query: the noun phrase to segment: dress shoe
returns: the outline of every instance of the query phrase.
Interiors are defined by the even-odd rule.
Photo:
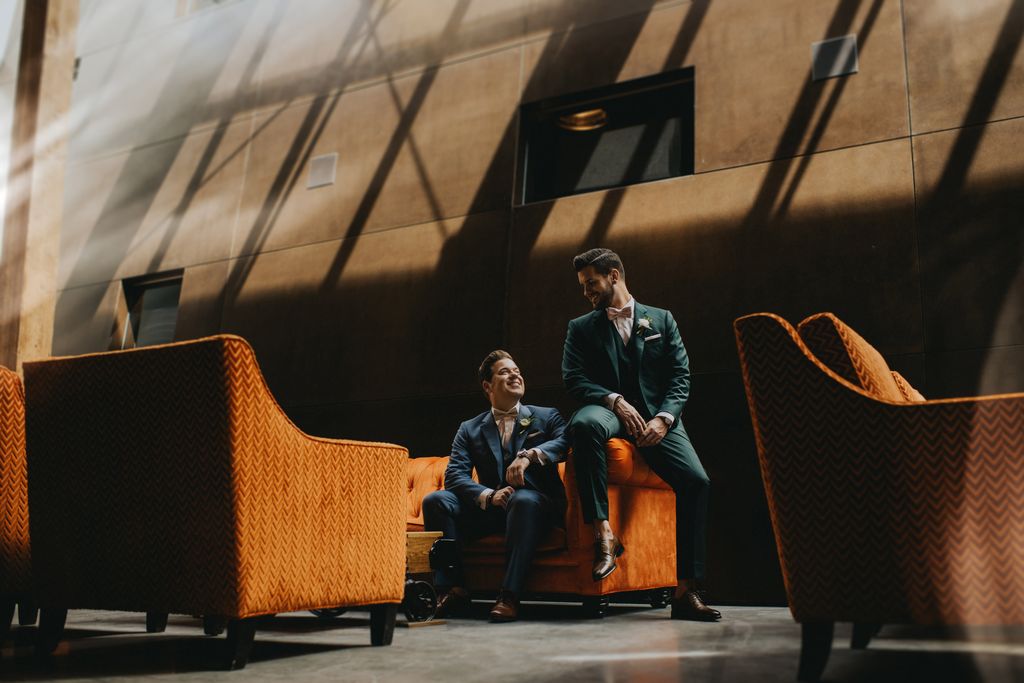
[[[719,620],[721,616],[720,612],[706,605],[698,592],[694,590],[688,590],[681,596],[671,600],[671,619],[711,622]]]
[[[508,622],[515,621],[518,617],[518,608],[519,604],[514,594],[510,591],[502,590],[499,595],[497,600],[490,612],[490,620],[493,622]]]
[[[592,576],[594,581],[601,581],[613,572],[616,568],[616,558],[622,555],[624,551],[624,547],[617,537],[613,537],[610,539],[602,539],[595,542],[595,559]]]
[[[435,618],[446,618],[466,609],[471,605],[471,600],[468,592],[462,588],[456,587],[449,590],[438,597],[435,613]]]

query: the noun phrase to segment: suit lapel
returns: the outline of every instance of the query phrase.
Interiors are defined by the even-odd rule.
[[[501,449],[501,443],[496,424],[492,414],[489,410],[483,417],[481,428],[486,441],[491,450],[496,463],[499,482],[502,478],[503,468],[503,457]]]
[[[639,321],[647,315],[647,309],[635,301],[634,306],[633,336],[634,338],[633,363],[639,374],[640,366],[640,362],[643,356],[644,340],[644,336],[649,332],[645,329],[638,332],[639,328]]]
[[[532,424],[525,427],[521,426],[520,422],[531,417],[532,413],[527,406],[521,404],[518,420],[514,424],[513,436],[511,440],[511,452],[513,455],[518,453],[526,439],[526,435],[530,432],[533,426]]]
[[[609,361],[613,369],[617,385],[621,383],[617,349],[615,345],[621,343],[621,341],[613,324],[611,324],[603,310],[594,311],[593,323],[595,330],[595,337],[603,342],[604,349],[609,358]]]

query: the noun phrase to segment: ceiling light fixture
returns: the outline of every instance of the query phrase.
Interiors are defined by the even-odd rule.
[[[604,127],[608,122],[607,112],[602,108],[591,109],[563,115],[558,118],[558,125],[565,130],[576,131],[586,131],[595,130]]]

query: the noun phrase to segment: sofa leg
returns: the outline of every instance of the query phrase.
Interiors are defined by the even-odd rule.
[[[853,624],[853,628],[850,645],[851,649],[866,649],[872,638],[880,632],[882,624],[872,623],[857,622]]]
[[[146,612],[146,633],[163,633],[166,629],[169,613],[157,612],[151,612]]]
[[[392,641],[395,625],[398,605],[394,603],[387,603],[374,605],[370,606],[371,626],[371,644],[375,646],[381,646],[390,645]]]
[[[18,620],[19,626],[30,626],[36,623],[38,616],[38,609],[34,602],[30,599],[26,599],[18,602]]]
[[[610,602],[609,597],[605,595],[600,596],[583,596],[583,610],[586,618],[597,619],[601,619],[606,615]]]
[[[241,670],[246,666],[254,641],[256,620],[252,618],[246,619],[230,619],[227,624],[227,636],[225,654],[223,665],[226,670]]]
[[[804,622],[802,626],[801,649],[797,679],[802,683],[811,683],[819,681],[827,663],[831,651],[834,628],[834,622]]]
[[[204,634],[208,636],[218,636],[224,632],[228,620],[226,618],[209,615],[205,615],[203,618],[203,622]]]
[[[67,616],[67,609],[43,608],[40,610],[35,649],[36,656],[43,657],[50,655],[61,641]]]
[[[652,608],[659,609],[667,607],[670,603],[673,597],[674,589],[670,588],[663,588],[661,589],[656,589],[650,592],[649,600]]]
[[[0,645],[5,641],[10,629],[15,610],[16,604],[13,599],[2,599],[0,602]]]

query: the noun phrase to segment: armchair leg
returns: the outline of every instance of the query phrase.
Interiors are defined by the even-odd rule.
[[[40,612],[35,649],[36,656],[43,657],[50,655],[61,641],[67,616],[67,610],[56,608],[42,608]]]
[[[850,645],[851,649],[866,649],[872,638],[880,632],[882,624],[857,622],[853,624],[853,628]]]
[[[811,683],[819,681],[826,665],[831,651],[834,629],[834,622],[804,622],[802,626],[801,651],[797,679],[802,683]]]
[[[36,623],[38,616],[38,609],[34,602],[28,598],[18,603],[18,620],[19,626],[30,626]]]
[[[208,636],[218,636],[224,632],[228,620],[222,617],[209,615],[204,615],[203,620],[204,634]]]
[[[16,604],[13,599],[4,599],[0,601],[0,645],[5,641],[10,629],[14,614]]]
[[[247,619],[230,619],[227,624],[227,635],[225,655],[223,665],[226,670],[240,670],[246,666],[253,644],[255,633],[255,618]]]
[[[371,624],[371,645],[378,646],[390,645],[392,641],[395,625],[398,605],[393,603],[372,605],[370,608]]]
[[[146,633],[163,633],[166,629],[169,613],[153,612],[146,612]]]

